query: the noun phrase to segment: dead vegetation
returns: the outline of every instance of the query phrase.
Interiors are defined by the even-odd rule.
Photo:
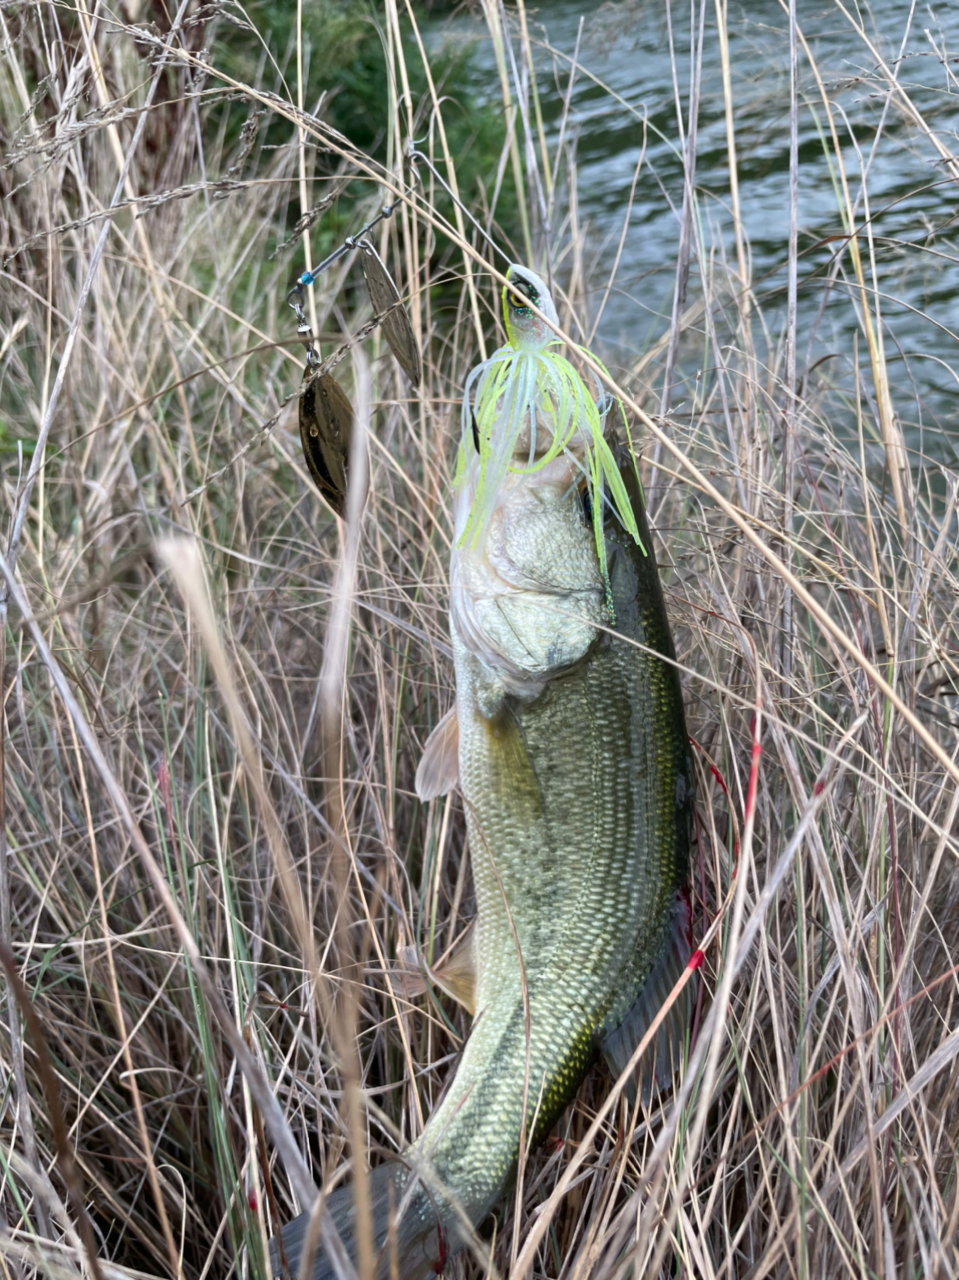
[[[401,160],[407,138],[424,136],[438,171],[456,183],[437,104],[404,98],[410,15],[388,1],[379,17],[394,73],[386,170],[262,81],[235,84],[217,62],[217,33],[234,11],[217,5],[119,19],[45,5],[3,10],[4,287],[0,300],[4,541],[4,806],[0,930],[24,992],[6,984],[0,1134],[0,1257],[7,1275],[263,1276],[263,1242],[312,1182],[327,1185],[359,1143],[377,1160],[415,1136],[443,1088],[467,1025],[442,999],[408,1005],[393,995],[383,970],[411,942],[437,957],[470,918],[470,879],[456,800],[421,807],[411,786],[422,743],[451,700],[445,621],[450,472],[463,378],[496,335],[484,244],[422,169],[416,191]],[[625,403],[643,463],[701,770],[695,888],[705,979],[685,1081],[648,1116],[632,1114],[597,1068],[547,1145],[531,1155],[522,1198],[485,1231],[499,1275],[605,1279],[623,1276],[957,1276],[959,715],[955,473],[909,455],[884,352],[858,191],[840,188],[840,215],[858,232],[836,257],[861,325],[845,382],[804,367],[791,306],[780,341],[749,288],[747,245],[733,264],[715,263],[662,327],[662,341],[616,375],[621,389],[660,385],[664,360],[688,379],[673,417],[651,391]],[[303,358],[284,299],[312,232],[288,233],[297,217],[322,232],[325,197],[341,190],[339,212],[353,231],[388,197],[401,202],[376,239],[408,303],[426,362],[421,393],[413,395],[378,334],[351,342],[370,315],[349,254],[310,291],[312,325],[365,426],[369,497],[339,524],[317,498],[300,455],[295,416]],[[518,125],[500,168],[522,184],[535,237],[546,157],[559,175],[550,251],[569,332],[596,271],[575,215],[576,168],[570,152],[541,153],[533,100],[504,53],[504,85]],[[529,29],[503,27],[490,5],[492,35],[530,67]],[[825,147],[844,145],[823,98]],[[685,254],[704,251],[689,207]],[[943,146],[918,120],[915,145]],[[248,123],[227,127],[238,94]]]

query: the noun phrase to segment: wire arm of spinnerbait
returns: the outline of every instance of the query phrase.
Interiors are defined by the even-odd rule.
[[[287,294],[287,302],[296,315],[298,336],[306,339],[306,361],[308,375],[319,365],[319,357],[313,346],[313,335],[303,309],[305,288],[311,285],[325,268],[349,252],[360,250],[364,277],[377,320],[382,326],[388,345],[414,387],[419,385],[422,375],[421,358],[409,318],[402,303],[398,289],[368,236],[370,230],[392,215],[396,207],[396,202],[384,206],[356,235],[346,237],[343,244],[311,271],[304,271]]]
[[[354,236],[346,237],[343,244],[334,251],[311,271],[305,271],[299,276],[297,284],[288,296],[288,301],[299,286],[311,286],[318,276],[331,265],[356,247],[356,242],[366,235],[379,223],[391,217],[396,207],[396,202],[386,205]],[[290,301],[291,306],[295,305]]]
[[[424,164],[452,201],[469,220],[494,251],[508,264],[512,261],[509,255],[501,249],[452,190],[433,164],[425,154],[416,149],[414,142],[410,138],[406,148],[406,158],[409,162],[415,185],[419,184],[419,178],[416,169],[416,164]]]

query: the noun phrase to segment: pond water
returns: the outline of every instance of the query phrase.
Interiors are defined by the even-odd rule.
[[[860,10],[871,50],[836,3],[799,0],[799,23],[834,110],[845,171],[854,200],[864,172],[877,259],[877,277],[894,400],[917,465],[925,458],[955,466],[959,447],[959,234],[959,183],[949,176],[932,142],[890,97],[877,54],[894,72],[931,131],[949,154],[959,154],[959,4],[910,5],[907,0],[881,0]],[[575,144],[580,222],[589,224],[598,260],[590,274],[602,294],[626,218],[628,226],[614,285],[599,322],[599,342],[623,366],[666,329],[671,308],[683,183],[673,77],[675,65],[685,120],[689,89],[690,7],[673,4],[673,60],[664,0],[642,0],[588,7],[580,0],[554,0],[529,13],[531,35],[540,42],[538,76],[547,137],[556,142],[581,16],[583,27],[566,131]],[[785,318],[789,124],[788,26],[782,7],[773,0],[754,0],[745,8],[731,2],[727,13],[741,208],[755,290],[767,325],[776,335]],[[835,380],[848,383],[856,322],[847,254],[837,282],[827,288],[827,274],[843,230],[832,149],[824,145],[827,120],[809,60],[800,50],[799,301],[799,366],[825,360]],[[722,255],[735,266],[721,64],[713,0],[706,5],[696,163],[698,225],[703,262]],[[473,77],[491,102],[499,100],[492,46],[479,20],[460,17],[431,23],[430,39],[472,40]],[[701,265],[693,258],[691,298]]]

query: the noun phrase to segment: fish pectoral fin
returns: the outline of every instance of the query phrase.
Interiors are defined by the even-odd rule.
[[[525,738],[515,713],[508,704],[504,704],[493,715],[479,717],[486,735],[490,766],[491,788],[500,798],[502,805],[519,821],[531,821],[543,813],[543,800],[541,788]]]
[[[390,978],[396,992],[409,1000],[426,992],[428,981],[465,1008],[471,1015],[475,1014],[476,965],[475,948],[475,930],[472,922],[437,963],[430,968],[426,963],[417,947],[405,946],[399,948],[395,965],[390,972]]]
[[[423,803],[446,794],[457,785],[459,776],[458,748],[459,736],[457,710],[455,702],[429,735],[415,777],[415,788],[417,796]]]
[[[691,912],[687,892],[681,889],[675,896],[672,921],[663,952],[653,968],[637,999],[618,1026],[609,1032],[601,1043],[600,1049],[613,1075],[618,1078],[626,1068],[637,1046],[662,1008],[689,961],[691,953]],[[635,1101],[637,1084],[644,1104],[649,1104],[654,1080],[661,1089],[668,1085],[682,1059],[682,1052],[691,1024],[696,987],[696,978],[689,980],[670,1009],[624,1090],[631,1102]]]

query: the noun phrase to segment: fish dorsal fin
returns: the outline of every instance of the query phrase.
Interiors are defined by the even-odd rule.
[[[600,1045],[602,1054],[615,1078],[622,1074],[641,1039],[660,1010],[689,961],[691,953],[691,911],[687,891],[681,890],[675,894],[672,923],[663,951],[635,1002],[618,1026],[609,1032]],[[695,979],[688,982],[670,1010],[624,1092],[634,1102],[638,1083],[644,1105],[649,1103],[654,1079],[662,1089],[668,1084],[681,1060],[682,1049],[691,1025],[695,991]]]
[[[429,735],[415,777],[415,788],[417,796],[423,803],[446,794],[457,785],[459,774],[458,751],[459,731],[455,702]]]
[[[411,999],[426,992],[428,980],[473,1015],[475,1011],[476,962],[475,951],[475,931],[472,922],[434,967],[427,966],[416,946],[404,946],[399,948],[396,965],[392,972],[394,983],[406,998]]]

